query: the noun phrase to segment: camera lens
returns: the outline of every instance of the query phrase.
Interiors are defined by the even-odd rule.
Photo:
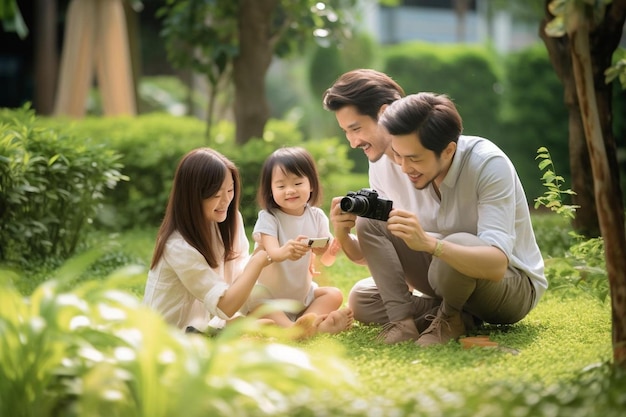
[[[359,216],[367,212],[369,207],[369,202],[367,198],[359,196],[352,197],[347,196],[342,198],[340,202],[341,211],[353,213]]]

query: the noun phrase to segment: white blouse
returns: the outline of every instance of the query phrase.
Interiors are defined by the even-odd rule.
[[[190,325],[200,329],[205,329],[213,318],[226,320],[230,318],[216,306],[230,285],[242,272],[249,259],[249,243],[246,236],[242,216],[238,213],[238,233],[234,241],[234,249],[239,255],[229,262],[222,262],[215,268],[210,267],[201,253],[192,246],[176,231],[167,240],[162,257],[154,268],[149,271],[146,286],[143,303],[160,312],[168,323],[183,329]],[[221,238],[217,235],[213,243],[222,247]],[[219,251],[219,258],[222,259],[223,249]]]

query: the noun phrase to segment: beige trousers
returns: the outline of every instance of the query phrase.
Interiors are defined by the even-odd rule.
[[[527,275],[522,271],[509,267],[503,279],[497,282],[470,277],[460,273],[439,259],[427,253],[413,251],[400,239],[394,236],[387,230],[386,222],[358,217],[357,224],[357,235],[372,276],[356,283],[349,293],[349,304],[355,315],[355,319],[364,323],[384,323],[414,317],[419,324],[424,315],[431,314],[441,305],[446,314],[462,311],[474,317],[476,323],[483,321],[494,324],[512,324],[524,318],[531,309],[535,295],[535,289]],[[447,236],[442,240],[468,246],[479,246],[488,244],[470,233],[457,233]]]

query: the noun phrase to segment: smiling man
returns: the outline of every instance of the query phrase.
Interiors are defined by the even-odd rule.
[[[379,124],[391,137],[391,144],[396,160],[415,188],[425,193],[438,204],[436,230],[442,237],[438,238],[425,232],[418,214],[403,210],[391,211],[387,227],[393,235],[401,238],[413,251],[431,253],[433,257],[428,274],[429,282],[442,302],[428,328],[422,332],[416,343],[422,346],[445,343],[466,333],[460,311],[466,311],[486,322],[497,324],[509,324],[519,322],[535,306],[547,287],[543,260],[535,239],[525,193],[515,169],[508,157],[494,144],[485,138],[462,135],[462,120],[454,104],[447,96],[428,93],[421,93],[408,96],[390,105],[380,119]]]
[[[525,194],[514,167],[506,155],[487,139],[462,135],[462,120],[451,100],[443,95],[420,93],[397,99],[382,108],[377,120],[377,136],[380,143],[387,141],[386,157],[396,163],[389,170],[400,169],[405,179],[387,182],[380,190],[389,199],[392,194],[400,197],[387,222],[362,218],[343,212],[333,204],[330,217],[335,231],[347,236],[341,241],[349,258],[358,260],[360,256],[370,269],[373,279],[359,281],[351,291],[350,302],[357,320],[374,323],[385,323],[381,338],[386,344],[412,340],[422,346],[445,343],[467,333],[477,322],[514,323],[524,318],[537,303],[547,286],[543,271],[543,260],[535,240]],[[334,96],[336,83],[325,95],[326,108],[335,111],[339,125],[346,129],[338,110],[327,104]],[[374,162],[370,159],[370,182],[386,178],[384,174],[372,179],[382,158]],[[433,298],[415,296],[413,288]],[[349,234],[355,224],[358,237]]]
[[[353,310],[355,319],[363,323],[385,324],[379,338],[386,343],[391,344],[419,338],[418,328],[425,329],[424,317],[441,303],[428,281],[427,272],[431,256],[426,253],[416,253],[408,248],[403,240],[391,234],[387,228],[386,223],[342,212],[339,203],[342,197],[335,197],[331,203],[330,218],[336,238],[340,243],[345,254],[354,262],[368,266],[373,277],[363,279],[356,283],[350,292],[348,303]],[[369,162],[369,187],[377,191],[381,198],[392,200],[394,208],[399,208],[414,212],[432,213],[430,223],[434,224],[437,206],[429,206],[430,202],[420,197],[421,192],[413,187],[410,179],[394,161],[394,155],[391,146],[391,136],[378,127],[378,120],[388,106],[405,95],[404,91],[389,75],[370,69],[358,69],[343,74],[323,95],[324,108],[333,112],[351,147],[362,149]],[[356,227],[357,235],[350,233]]]

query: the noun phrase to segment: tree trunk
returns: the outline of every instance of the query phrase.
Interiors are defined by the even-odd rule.
[[[35,7],[36,30],[34,31],[35,39],[35,87],[34,107],[38,114],[45,115],[52,115],[54,108],[54,100],[58,66],[57,35],[57,4],[56,0],[37,0]]]
[[[564,86],[564,102],[569,113],[568,127],[569,131],[569,158],[572,184],[571,189],[577,193],[572,198],[572,203],[579,206],[572,224],[577,232],[590,237],[597,237],[600,233],[589,154],[585,140],[584,131],[571,63],[569,39],[565,36],[558,38],[548,36],[545,32],[545,26],[552,17],[546,12],[547,17],[542,20],[539,34],[547,48],[550,59],[556,73]]]
[[[570,17],[570,25],[567,32],[571,42],[571,53],[573,69],[589,153],[591,160],[600,228],[604,241],[606,263],[611,293],[612,309],[612,336],[614,361],[617,366],[626,368],[626,256],[626,231],[624,223],[624,211],[619,182],[619,173],[615,176],[607,153],[612,150],[607,146],[602,124],[606,117],[601,118],[599,112],[605,109],[596,102],[596,88],[590,42],[589,22],[580,10],[575,10],[576,15]]]
[[[586,144],[573,72],[570,51],[571,47],[569,37],[554,38],[545,34],[545,26],[552,17],[547,10],[550,0],[546,0],[546,17],[541,23],[540,34],[547,49],[554,68],[564,87],[564,101],[569,111],[569,136],[570,166],[572,181],[572,188],[577,194],[572,197],[573,203],[580,206],[573,222],[573,227],[577,232],[589,237],[600,236],[600,230],[590,163],[588,149]],[[615,0],[608,8],[603,22],[589,34],[590,38],[591,63],[593,82],[602,132],[607,153],[611,176],[615,182],[619,185],[619,167],[616,154],[616,145],[612,127],[612,86],[605,83],[604,70],[611,65],[612,54],[619,44],[625,17],[626,0]],[[621,191],[618,187],[616,191],[621,199]]]
[[[265,78],[273,57],[273,49],[271,43],[271,21],[273,13],[277,5],[277,0],[241,0],[239,8],[239,54],[234,61],[233,74],[235,89],[235,102],[234,108],[236,128],[236,140],[237,144],[243,144],[253,137],[261,138],[270,113],[265,90]]]
[[[140,26],[139,17],[137,12],[133,8],[130,0],[123,0],[124,12],[126,18],[129,55],[132,74],[132,84],[135,103],[137,112],[140,112],[139,80],[141,79],[142,71],[141,61]]]

